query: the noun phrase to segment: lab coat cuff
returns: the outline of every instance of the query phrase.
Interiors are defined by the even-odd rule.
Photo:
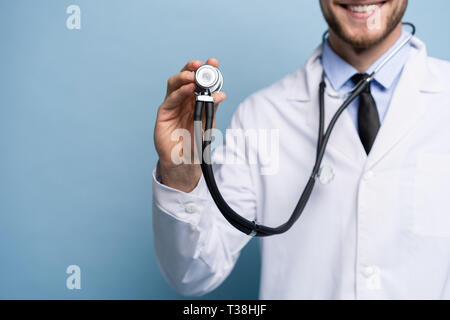
[[[155,205],[160,209],[178,219],[185,220],[192,220],[190,216],[201,213],[205,209],[209,202],[207,197],[209,196],[203,176],[200,179],[194,190],[188,193],[169,187],[161,183],[157,169],[154,169],[153,174],[153,197]]]

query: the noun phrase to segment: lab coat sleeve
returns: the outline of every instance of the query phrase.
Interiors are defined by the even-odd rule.
[[[167,187],[159,182],[158,173],[156,168],[153,175],[153,219],[154,243],[157,260],[164,277],[175,290],[183,295],[196,296],[205,294],[213,290],[223,282],[232,270],[242,249],[251,238],[232,227],[223,217],[213,201],[202,176],[193,192],[186,193]],[[226,142],[222,149],[217,149],[213,156],[213,166],[217,183],[224,198],[233,209],[250,220],[254,220],[256,215],[255,187],[253,183],[249,165],[241,146],[237,143]],[[243,111],[240,107],[233,117],[230,129],[243,129],[241,121]],[[219,164],[217,159],[222,158],[224,154],[235,157],[234,164]]]

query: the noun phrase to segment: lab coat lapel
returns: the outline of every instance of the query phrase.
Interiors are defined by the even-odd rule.
[[[308,103],[307,122],[310,128],[315,142],[317,140],[319,121],[319,85],[322,77],[323,69],[320,58],[321,54],[321,45],[313,54],[306,64],[304,69],[298,73],[296,82],[292,88],[290,95],[289,100],[295,100],[302,103]],[[344,157],[353,164],[359,167],[363,165],[367,158],[355,127],[347,112],[344,112],[338,120],[329,140],[325,156],[329,155],[334,156],[338,154]],[[343,101],[327,93],[325,96],[325,126],[328,126],[331,119]],[[332,91],[330,83],[327,86],[327,92]]]
[[[327,148],[327,152],[339,152],[351,161],[351,163],[359,167],[363,165],[367,158],[365,151],[356,128],[347,111],[344,111],[339,118],[331,134]],[[331,84],[327,84],[327,94],[325,94],[325,122],[327,126],[344,101],[342,98],[336,98],[331,88]],[[317,113],[316,123],[319,121],[318,111]]]
[[[371,152],[368,157],[367,166],[368,168],[372,167],[391,151],[418,123],[426,111],[426,100],[428,94],[442,91],[440,82],[434,78],[427,65],[427,55],[425,45],[414,37],[413,44],[418,48],[405,66],[403,73],[392,98],[387,114],[379,131]]]

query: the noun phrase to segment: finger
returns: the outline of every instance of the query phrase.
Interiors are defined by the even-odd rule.
[[[219,63],[217,59],[215,58],[209,58],[206,62],[206,64],[211,65],[217,68],[219,68]]]
[[[224,101],[226,98],[226,94],[223,92],[215,92],[217,93],[213,93],[214,103],[215,101],[216,106],[220,103]]]
[[[214,107],[214,112],[216,115],[216,113],[218,109],[219,104],[225,100],[226,98],[226,94],[223,92],[217,92],[213,94],[214,102],[215,102]],[[215,128],[216,118],[216,117],[214,117],[214,126]]]
[[[195,80],[194,72],[190,71],[183,71],[173,76],[168,79],[167,88],[167,95],[168,95],[182,86],[186,84],[193,83]]]
[[[168,109],[175,108],[181,105],[181,104],[186,98],[190,96],[194,97],[194,93],[193,93],[196,87],[197,86],[193,83],[189,83],[182,86],[176,90],[174,91],[169,95],[167,97],[163,104],[163,107]]]
[[[196,71],[203,63],[199,60],[191,60],[185,65],[179,74],[174,76],[169,79],[168,84],[167,95],[168,95],[182,85],[188,83],[195,81],[195,75],[193,71]],[[209,58],[205,63],[213,66],[217,68],[219,67],[219,61],[215,58]],[[181,75],[181,77],[178,76]]]
[[[182,68],[180,72],[187,71],[194,71],[196,70],[203,64],[202,61],[198,60],[191,60]]]

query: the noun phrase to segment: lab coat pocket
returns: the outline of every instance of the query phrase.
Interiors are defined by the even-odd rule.
[[[418,158],[415,180],[414,191],[413,228],[415,233],[425,236],[450,237],[450,154],[421,154]]]

